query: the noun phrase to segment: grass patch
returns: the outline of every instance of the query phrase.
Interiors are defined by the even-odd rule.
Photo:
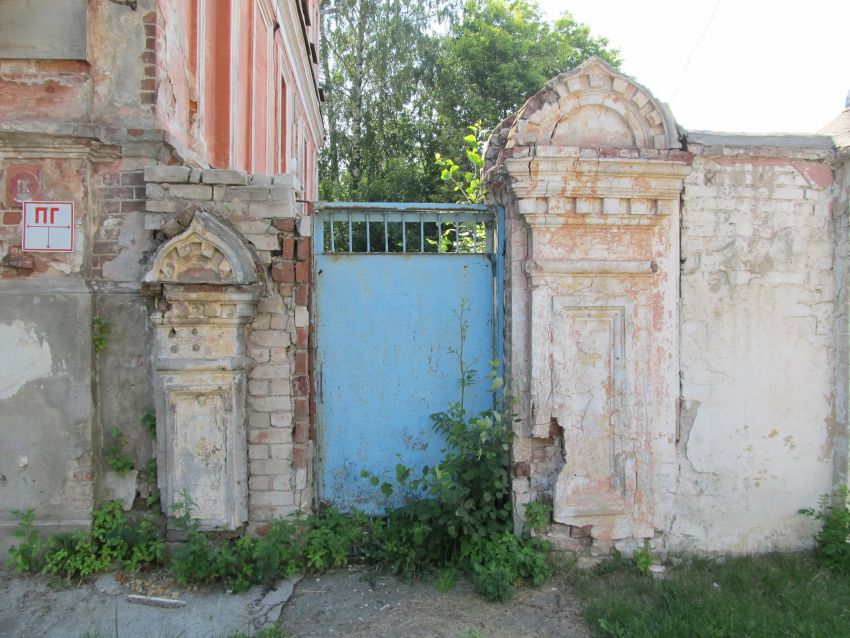
[[[705,638],[850,636],[850,576],[825,569],[809,555],[775,555],[730,558],[723,561],[693,559],[679,566],[668,568],[667,577],[658,581],[640,574],[633,565],[623,562],[613,567],[608,563],[588,572],[573,572],[569,578],[584,600],[585,616],[594,635],[602,637],[674,637]]]

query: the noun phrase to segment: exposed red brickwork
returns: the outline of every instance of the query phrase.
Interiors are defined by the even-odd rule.
[[[298,446],[293,449],[293,455],[292,462],[293,468],[298,469],[302,469],[306,467],[306,461],[307,457],[305,448]]]
[[[530,476],[530,468],[529,463],[525,462],[521,462],[513,464],[513,475],[516,477],[526,477]]]
[[[276,219],[271,223],[276,229],[284,233],[295,233],[295,219]]]
[[[126,213],[145,211],[145,191],[143,170],[131,170],[104,174],[95,190],[95,199],[98,211],[97,224],[92,243],[92,263],[94,277],[103,277],[103,266],[117,256],[122,250],[119,240],[120,234],[125,222]]]
[[[310,292],[309,284],[303,283],[299,283],[295,288],[295,301],[296,305],[303,306],[309,305],[309,290]]]
[[[161,28],[157,12],[151,11],[143,17],[145,36],[145,47],[140,57],[140,62],[144,69],[144,77],[141,82],[139,96],[141,105],[153,107],[156,102],[157,79],[159,67],[159,58],[158,53]]]
[[[299,325],[296,329],[296,341],[294,345],[294,361],[291,388],[294,403],[293,470],[306,468],[311,449],[310,443],[315,440],[315,431],[311,382],[313,363],[309,327]],[[290,298],[294,291],[295,308],[304,307],[311,313],[310,287],[312,263],[312,246],[310,238],[297,238],[295,219],[279,219],[272,222],[273,227],[281,233],[281,257],[273,259],[271,270],[272,281],[280,282],[279,291],[282,296]]]
[[[23,271],[32,271],[35,267],[35,260],[32,255],[22,252],[20,247],[15,246],[11,246],[2,261],[3,265]],[[19,274],[25,275],[29,273],[24,272]]]
[[[304,419],[308,417],[308,400],[303,398],[296,398],[294,402],[294,416],[296,421],[300,419]]]
[[[298,239],[297,242],[296,259],[303,262],[308,262],[310,258],[311,248],[311,240],[308,238]]]
[[[262,296],[247,334],[248,354],[255,360],[248,377],[248,422],[249,523],[256,525],[299,509],[310,509],[312,502],[312,466],[316,428],[311,419],[315,409],[311,385],[313,364],[310,319],[311,242],[302,235],[298,219],[303,212],[296,202],[299,193],[290,185],[287,176],[248,175],[236,170],[195,169],[162,165],[148,167],[144,172],[147,224],[158,227],[163,236],[187,228],[197,208],[212,209],[233,222],[257,251],[261,263],[266,264],[266,277],[277,285],[272,291]],[[137,175],[106,176],[103,181],[104,194],[121,195],[120,188],[136,188]],[[104,199],[102,204],[118,216],[133,200]],[[105,244],[97,246],[105,251],[111,246],[104,239]]]
[[[3,225],[18,225],[21,223],[22,215],[21,211],[6,211],[3,215]]]
[[[272,261],[271,274],[272,281],[279,282],[291,282],[295,280],[295,265],[289,261],[282,259],[276,259]]]

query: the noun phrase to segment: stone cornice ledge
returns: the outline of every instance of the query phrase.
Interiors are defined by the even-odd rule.
[[[690,163],[682,161],[608,158],[552,157],[536,157],[506,159],[502,165],[510,177],[512,190],[519,197],[545,197],[555,195],[577,196],[588,195],[635,196],[665,198],[678,198],[684,178],[691,172]]]
[[[239,370],[246,370],[253,366],[255,361],[249,357],[241,356],[229,357],[194,359],[166,358],[157,360],[154,366],[155,370],[160,373],[177,372],[193,372],[220,373],[227,375]]]
[[[524,263],[524,272],[531,277],[540,276],[613,275],[649,275],[657,273],[658,267],[654,260],[550,260],[529,260]]]

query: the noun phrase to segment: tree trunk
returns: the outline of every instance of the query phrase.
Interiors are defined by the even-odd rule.
[[[325,22],[322,26],[321,33],[321,41],[322,53],[321,57],[323,73],[325,82],[325,112],[327,116],[327,139],[326,154],[327,160],[325,164],[327,168],[326,177],[335,185],[339,180],[339,151],[338,144],[337,101],[331,86],[330,63],[331,56],[329,42],[327,36],[329,24],[333,18],[325,18]],[[331,3],[324,2],[323,8]]]
[[[356,193],[359,188],[362,175],[361,158],[361,144],[363,120],[363,87],[365,75],[365,57],[364,44],[367,19],[367,8],[368,0],[360,0],[358,4],[357,29],[355,44],[355,57],[352,87],[352,134],[350,168],[352,193]]]

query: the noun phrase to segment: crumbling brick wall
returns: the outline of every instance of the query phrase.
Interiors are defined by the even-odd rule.
[[[248,334],[248,354],[255,362],[249,373],[248,390],[249,522],[255,528],[261,528],[266,521],[299,510],[310,509],[312,502],[313,448],[315,440],[310,423],[310,335],[311,217],[299,199],[300,187],[292,175],[250,176],[241,171],[190,168],[183,166],[158,166],[145,169],[146,203],[145,227],[155,235],[154,244],[182,232],[189,219],[181,213],[199,208],[213,212],[234,225],[255,248],[265,271],[264,289]]]

